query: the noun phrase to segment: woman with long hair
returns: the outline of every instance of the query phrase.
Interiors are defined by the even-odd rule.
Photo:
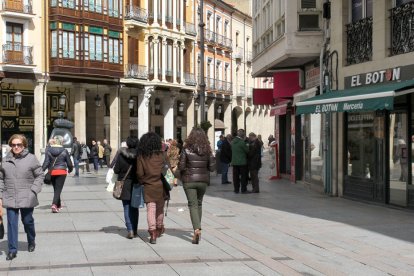
[[[170,145],[167,151],[167,155],[171,170],[175,177],[176,176],[177,177],[178,166],[180,154],[180,150],[178,146],[177,145],[177,141],[173,139],[170,141]],[[177,178],[174,178],[174,186],[177,186]]]
[[[141,137],[139,145],[137,164],[137,172],[138,180],[144,187],[144,198],[147,208],[147,213],[148,231],[150,235],[150,243],[155,244],[157,238],[161,236],[165,230],[163,221],[164,219],[164,213],[165,195],[161,178],[162,171],[165,159],[164,153],[162,150],[162,144],[161,139],[155,132],[148,132]]]
[[[53,213],[58,213],[62,210],[61,199],[61,195],[66,178],[67,174],[72,172],[73,168],[73,165],[68,152],[63,146],[63,136],[54,136],[55,144],[51,145],[46,155],[42,168],[43,170],[47,169],[51,171],[51,180],[53,187],[54,191],[54,195],[51,208]]]
[[[19,212],[21,215],[21,219],[24,225],[24,229],[27,235],[28,251],[32,253],[35,249],[35,239],[36,235],[33,215],[34,207],[39,204],[37,196],[41,189],[44,175],[40,164],[35,155],[31,154],[27,148],[28,144],[26,137],[20,134],[13,134],[7,144],[12,148],[2,162],[2,167],[0,170],[0,208],[7,208],[7,225],[8,253],[5,260],[11,260],[17,257],[18,243],[18,230]]]
[[[181,179],[183,182],[183,186],[187,197],[189,210],[194,232],[192,243],[197,244],[199,243],[201,236],[202,201],[208,185],[210,181],[210,172],[214,171],[215,165],[215,161],[206,133],[200,128],[194,128],[190,133],[184,144],[182,153],[180,157],[179,168],[181,172]]]
[[[123,206],[124,212],[125,223],[128,233],[126,237],[130,239],[137,235],[139,214],[138,209],[131,206],[131,200],[133,185],[138,184],[137,175],[136,177],[137,153],[138,139],[133,137],[128,137],[126,143],[128,148],[121,148],[118,153],[113,170],[118,176],[118,180],[125,179],[121,194],[121,198]]]

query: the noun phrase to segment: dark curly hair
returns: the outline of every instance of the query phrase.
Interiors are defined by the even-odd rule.
[[[190,151],[198,154],[199,155],[208,155],[212,154],[212,152],[208,138],[206,134],[203,129],[199,128],[193,128],[189,135],[185,141],[184,145],[184,149],[188,149]]]
[[[145,134],[140,138],[140,139],[138,147],[139,151],[139,154],[143,156],[144,157],[151,157],[154,153],[158,153],[161,152],[161,145],[162,145],[160,136],[154,132],[149,132]]]

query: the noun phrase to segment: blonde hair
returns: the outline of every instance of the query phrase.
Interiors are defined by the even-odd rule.
[[[63,142],[64,138],[62,136],[58,135],[56,136],[54,136],[55,144],[57,145],[61,145],[59,146],[63,145]]]
[[[25,148],[27,148],[28,142],[27,143],[27,138],[22,134],[15,134],[11,136],[8,142],[8,144],[11,148],[12,142],[14,139],[18,139],[21,140],[24,147]]]

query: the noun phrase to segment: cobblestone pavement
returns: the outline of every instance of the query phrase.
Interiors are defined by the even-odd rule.
[[[68,177],[63,193],[64,208],[60,214],[51,214],[52,187],[46,185],[39,197],[40,205],[35,211],[37,234],[36,252],[28,253],[25,235],[21,226],[18,258],[10,262],[6,261],[7,240],[0,241],[0,275],[225,275],[414,275],[414,212],[330,197],[310,191],[299,184],[293,184],[285,180],[267,181],[269,170],[264,168],[261,174],[261,194],[233,194],[232,185],[220,185],[219,177],[213,176],[203,205],[203,231],[201,243],[197,245],[191,244],[192,230],[183,187],[174,188],[166,221],[166,234],[153,245],[148,244],[145,209],[140,209],[139,238],[129,240],[125,238],[126,233],[123,219],[122,204],[105,191],[104,169],[98,175],[86,174],[78,178]]]

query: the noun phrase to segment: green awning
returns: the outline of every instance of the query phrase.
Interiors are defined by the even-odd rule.
[[[408,93],[414,92],[414,89],[407,91],[407,89],[414,87],[414,80],[409,80],[407,81],[396,82],[379,85],[359,87],[329,92],[310,98],[300,102],[296,103],[296,114],[322,113],[335,112],[354,112],[380,110],[393,110],[394,97]]]

